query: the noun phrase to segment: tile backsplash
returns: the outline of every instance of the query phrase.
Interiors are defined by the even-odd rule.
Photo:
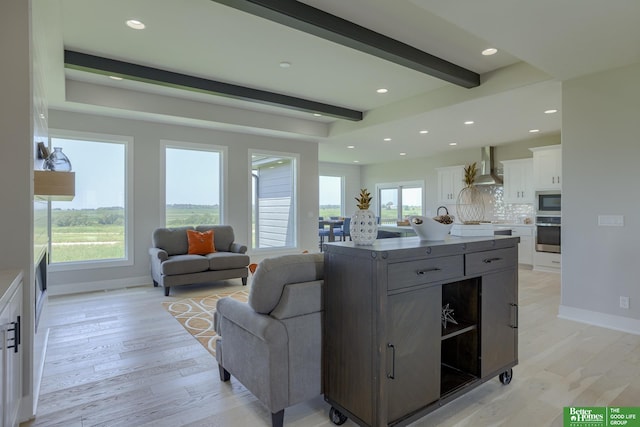
[[[485,220],[490,221],[495,221],[518,224],[523,223],[525,218],[531,219],[533,224],[535,213],[533,204],[521,204],[503,203],[504,188],[502,186],[492,185],[487,186],[478,186],[483,195],[485,206]],[[456,207],[455,204],[445,205],[451,214],[452,213],[457,217]]]

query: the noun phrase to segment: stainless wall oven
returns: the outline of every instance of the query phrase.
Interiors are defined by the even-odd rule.
[[[561,216],[548,216],[536,216],[536,251],[540,252],[561,253]]]

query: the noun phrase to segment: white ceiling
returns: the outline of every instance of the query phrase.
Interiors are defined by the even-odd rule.
[[[40,54],[50,108],[87,112],[319,142],[320,161],[369,164],[410,157],[423,157],[447,150],[500,144],[531,138],[530,129],[540,129],[539,135],[560,133],[561,120],[561,81],[640,61],[640,3],[636,0],[483,0],[346,0],[303,0],[307,4],[383,34],[481,74],[481,86],[468,90],[355,50],[208,0],[33,0],[36,37],[47,49]],[[132,81],[114,81],[102,75],[64,69],[62,49],[66,49],[359,110],[365,112],[363,121],[353,122],[244,101]],[[133,18],[143,21],[148,27],[140,32],[125,27],[125,20]],[[486,47],[497,47],[499,53],[487,58],[479,53]],[[382,96],[374,91],[382,86],[390,90]],[[543,110],[557,108],[560,112],[549,116]],[[280,61],[291,62],[291,68],[280,68]],[[462,124],[473,119],[474,125]],[[429,134],[417,133],[426,128]]]

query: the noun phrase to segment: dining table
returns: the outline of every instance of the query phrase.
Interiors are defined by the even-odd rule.
[[[328,241],[331,242],[335,242],[335,237],[334,228],[342,226],[344,224],[344,220],[342,219],[322,219],[324,220],[319,220],[319,227],[325,228],[328,224],[329,226],[329,230]]]

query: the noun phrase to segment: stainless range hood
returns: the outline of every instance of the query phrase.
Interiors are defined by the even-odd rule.
[[[503,185],[503,178],[497,174],[497,170],[494,163],[494,147],[490,146],[487,146],[482,148],[480,168],[480,175],[476,178],[475,183],[477,185]]]

